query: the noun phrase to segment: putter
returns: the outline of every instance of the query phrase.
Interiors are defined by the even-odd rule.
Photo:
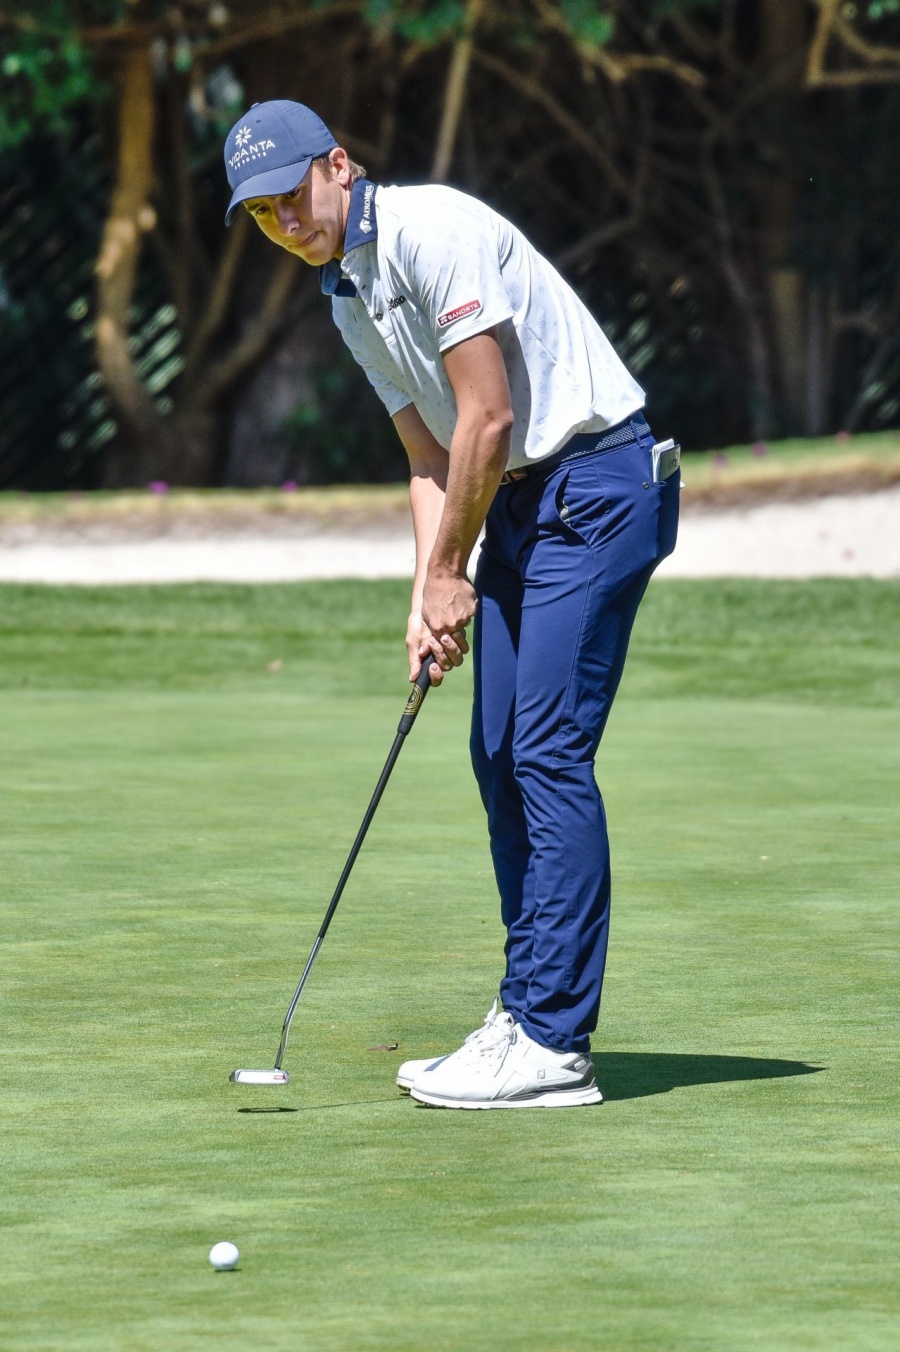
[[[289,1082],[289,1073],[282,1068],[290,1027],[303,990],[337,907],[343,891],[405,739],[411,729],[431,683],[429,673],[431,662],[426,660],[413,686],[400,721],[395,739],[344,867],[284,1020],[278,1052],[272,1069],[237,1069],[230,1074],[230,1081],[247,1085],[283,1085]]]

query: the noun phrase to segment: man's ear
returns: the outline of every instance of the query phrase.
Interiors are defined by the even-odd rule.
[[[351,172],[349,156],[343,147],[335,147],[329,154],[329,160],[334,174],[343,188],[351,187]]]

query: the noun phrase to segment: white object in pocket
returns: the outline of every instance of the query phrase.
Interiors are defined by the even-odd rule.
[[[655,444],[652,449],[653,482],[657,483],[668,479],[680,466],[681,446],[671,438],[663,442]]]

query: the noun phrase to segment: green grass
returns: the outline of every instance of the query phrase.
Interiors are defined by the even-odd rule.
[[[407,590],[401,583],[95,590],[0,587],[2,909],[0,1342],[3,1352],[249,1352],[598,1352],[888,1351],[897,1345],[898,915],[898,586],[890,583],[657,583],[648,595],[598,770],[612,825],[616,881],[611,958],[596,1057],[606,1105],[581,1111],[468,1114],[424,1111],[395,1091],[392,1074],[400,1059],[453,1045],[482,1017],[498,982],[500,933],[481,812],[466,758],[467,673],[431,695],[395,773],[297,1016],[286,1091],[239,1090],[226,1080],[233,1066],[272,1063],[282,1016],[395,730],[405,693],[399,639]],[[211,1243],[228,1237],[243,1250],[238,1271],[215,1275],[205,1260]]]
[[[865,455],[878,460],[892,459],[900,455],[900,429],[875,432],[865,432],[853,434],[841,433],[835,436],[799,437],[765,443],[767,453],[786,466],[804,467],[810,461],[839,458],[853,454]],[[698,464],[708,463],[714,460],[717,454],[724,454],[736,463],[755,464],[759,459],[760,443],[729,446],[718,452],[713,450],[692,453],[692,462]]]
[[[408,483],[306,487],[290,493],[276,488],[246,489],[175,489],[162,494],[139,490],[93,490],[89,492],[23,493],[11,490],[0,491],[0,528],[21,526],[82,528],[86,523],[116,525],[126,530],[151,525],[165,532],[177,517],[182,525],[213,517],[220,528],[227,529],[229,523],[303,518],[308,524],[344,529],[369,520],[407,520]],[[741,445],[699,452],[685,444],[684,471],[692,502],[716,501],[747,489],[759,494],[801,490],[808,493],[832,488],[873,490],[900,482],[900,429],[875,433],[794,439],[768,443],[762,455],[759,446]]]
[[[279,488],[235,489],[175,488],[159,494],[145,489],[25,493],[12,490],[0,490],[0,525],[12,522],[52,523],[61,521],[76,522],[87,520],[150,517],[164,522],[176,515],[193,517],[213,511],[225,517],[248,512],[291,516],[299,514],[340,523],[350,513],[367,513],[405,509],[408,505],[408,482],[382,485],[344,485],[324,487],[309,487],[287,492]]]
[[[729,486],[776,485],[788,482],[798,483],[838,476],[849,479],[856,475],[866,475],[868,487],[897,482],[900,477],[900,432],[890,431],[834,437],[798,438],[764,444],[731,446],[719,451],[692,452],[684,458],[692,489],[703,494],[703,490]]]

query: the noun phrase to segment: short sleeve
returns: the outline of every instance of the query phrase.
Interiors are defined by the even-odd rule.
[[[449,203],[441,202],[440,216],[431,212],[426,220],[421,213],[403,223],[400,239],[403,270],[432,330],[438,349],[442,351],[511,318],[514,312],[505,287],[500,264],[500,242],[494,219],[465,204]]]
[[[378,360],[380,343],[380,338],[373,344],[367,343],[358,318],[354,311],[352,301],[335,298],[333,305],[334,318],[343,338],[355,361],[363,370],[370,383],[391,417],[414,401],[386,372]]]

